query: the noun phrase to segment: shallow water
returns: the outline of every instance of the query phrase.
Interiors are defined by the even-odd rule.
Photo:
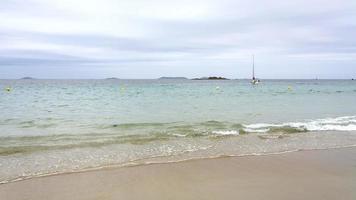
[[[265,80],[257,86],[251,85],[248,80],[214,81],[168,80],[0,80],[0,88],[4,88],[0,93],[0,181],[4,182],[39,175],[80,170],[111,165],[140,164],[157,160],[164,162],[201,157],[211,157],[227,155],[242,155],[274,153],[306,149],[331,148],[356,145],[356,81],[340,80]],[[6,91],[5,87],[11,87],[11,91]]]

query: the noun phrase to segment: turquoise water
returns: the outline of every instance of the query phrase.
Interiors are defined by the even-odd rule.
[[[356,145],[356,81],[346,80],[265,80],[255,87],[247,80],[209,81],[175,80],[0,80],[0,160],[0,181],[4,182],[36,176],[82,170],[113,165],[142,164],[150,162],[160,162],[175,161],[196,158],[235,155],[264,154],[307,149],[331,148]],[[10,87],[10,91],[5,90]]]

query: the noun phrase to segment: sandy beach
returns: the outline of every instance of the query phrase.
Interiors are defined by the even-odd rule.
[[[304,1],[287,2],[283,0],[268,1],[218,0],[201,1],[177,0],[164,1],[120,0],[25,0],[0,0],[0,200],[259,200],[356,200],[356,36],[356,0]]]
[[[49,176],[0,185],[0,199],[12,200],[73,199],[77,200],[92,199],[226,199],[324,199],[356,199],[356,147],[349,148],[322,150],[304,151],[281,154],[258,156],[230,157],[187,161],[176,163],[161,164],[107,169],[87,172]]]

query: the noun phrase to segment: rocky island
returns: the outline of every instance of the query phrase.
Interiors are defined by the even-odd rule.
[[[195,78],[191,80],[231,80],[223,77],[219,77],[213,76],[214,77],[209,77]]]

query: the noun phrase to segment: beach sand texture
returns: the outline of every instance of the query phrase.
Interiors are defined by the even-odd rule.
[[[157,164],[129,167],[105,169],[95,171],[49,176],[0,185],[0,199],[13,200],[27,200],[72,199],[76,200],[93,199],[146,199],[150,200],[163,199],[297,199],[318,199],[322,200],[333,199],[351,200],[356,199],[356,147],[350,148],[304,151],[280,154],[276,155],[231,157],[195,160],[175,163]]]

